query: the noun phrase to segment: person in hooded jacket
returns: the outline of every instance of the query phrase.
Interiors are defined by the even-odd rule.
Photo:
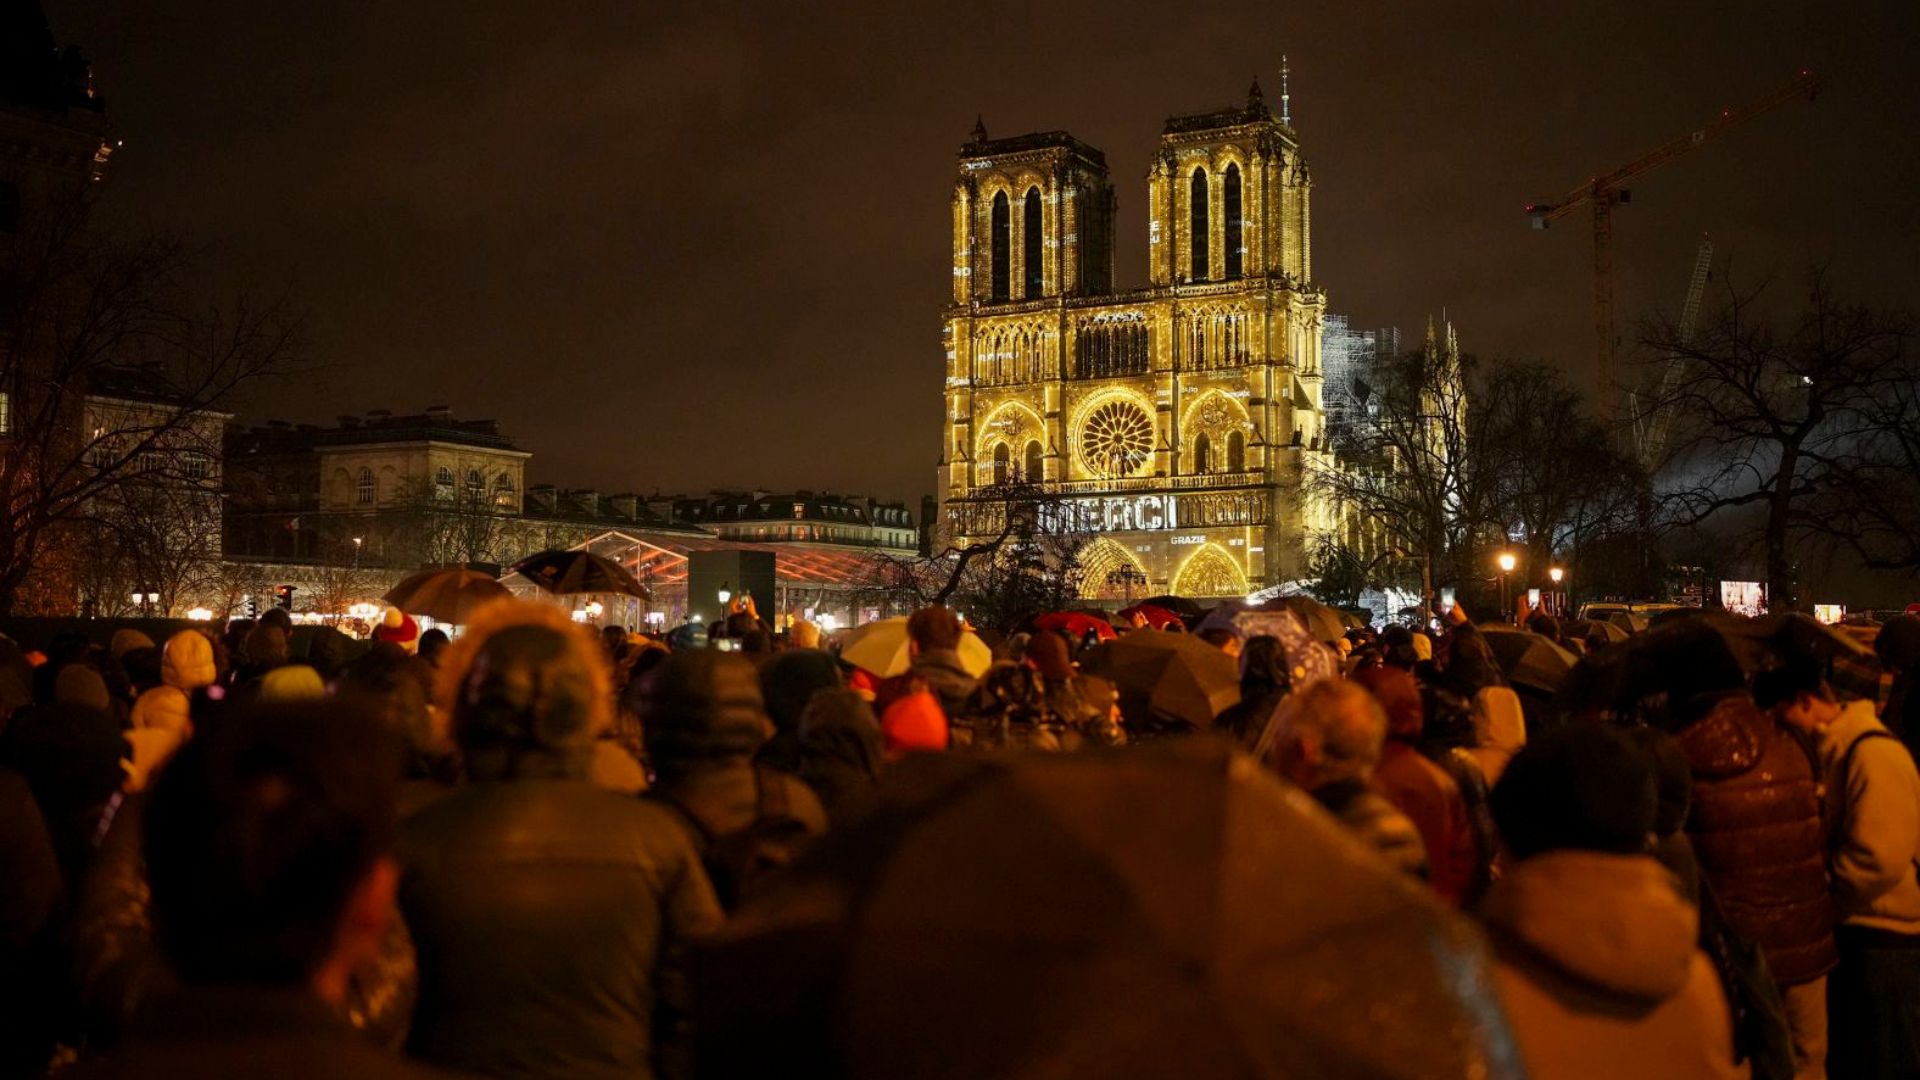
[[[1416,745],[1424,729],[1424,709],[1418,685],[1409,671],[1385,664],[1360,672],[1354,680],[1378,699],[1388,719],[1387,740],[1373,774],[1374,786],[1417,825],[1425,847],[1433,888],[1444,899],[1458,907],[1470,894],[1483,875],[1469,807],[1454,778],[1419,752]]]
[[[168,639],[162,655],[162,684],[142,694],[132,710],[132,728],[126,736],[130,747],[127,783],[128,791],[141,791],[152,775],[193,731],[192,705],[195,694],[219,682],[219,673],[212,641],[198,630],[182,630]]]
[[[1828,880],[1819,781],[1810,751],[1766,711],[1743,686],[1743,673],[1722,641],[1697,637],[1691,655],[1669,660],[1684,667],[1663,720],[1688,760],[1694,782],[1688,832],[1705,881],[1733,933],[1759,946],[1786,1006],[1798,1078],[1814,1080],[1824,1076],[1827,1047],[1826,977],[1836,964],[1835,915]],[[1724,690],[1703,689],[1717,682],[1732,687]]]
[[[800,719],[817,692],[844,686],[837,661],[827,653],[810,649],[789,649],[774,656],[759,667],[759,678],[767,712],[775,733],[761,745],[755,756],[755,761],[789,772],[796,771],[799,763]]]
[[[408,1044],[411,1053],[443,1066],[499,1077],[650,1077],[688,1074],[688,1000],[681,959],[692,938],[717,926],[722,915],[686,830],[670,807],[601,790],[586,779],[596,736],[610,722],[611,676],[600,643],[555,607],[506,600],[486,607],[442,659],[438,696],[464,758],[469,783],[401,823],[401,908],[417,945],[421,991]]]
[[[1495,949],[1497,987],[1530,1076],[1538,1080],[1575,1080],[1642,1076],[1689,1080],[1721,1080],[1748,1075],[1734,1060],[1732,1017],[1713,964],[1697,945],[1698,913],[1677,891],[1665,867],[1645,852],[1657,811],[1655,781],[1640,750],[1616,731],[1592,724],[1573,724],[1542,736],[1517,753],[1492,795],[1493,812],[1510,858],[1506,872],[1491,888],[1479,910]]]
[[[702,649],[674,654],[650,674],[641,690],[640,715],[649,759],[657,775],[649,799],[674,813],[703,862],[723,907],[730,908],[752,892],[758,877],[788,863],[828,828],[827,816],[818,799],[797,776],[754,762],[754,755],[771,731],[754,664],[738,654]]]
[[[858,693],[844,688],[829,688],[814,693],[802,715],[799,726],[798,775],[818,797],[833,828],[838,828],[864,814],[874,805],[876,784],[885,765],[879,726],[870,706]]]
[[[1221,712],[1215,722],[1215,729],[1234,741],[1241,749],[1251,751],[1257,746],[1278,705],[1287,693],[1290,685],[1284,648],[1278,638],[1261,634],[1249,640],[1239,656],[1241,699]]]

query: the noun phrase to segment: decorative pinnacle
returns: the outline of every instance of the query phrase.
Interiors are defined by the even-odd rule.
[[[1281,76],[1281,120],[1284,124],[1291,125],[1290,99],[1290,69],[1287,57],[1283,54],[1280,72]]]
[[[976,123],[971,133],[971,140],[976,143],[980,143],[986,141],[988,137],[987,131],[984,125],[983,116],[977,113]]]
[[[1253,79],[1248,92],[1248,105],[1250,109],[1259,109],[1264,103],[1263,95],[1256,75]]]

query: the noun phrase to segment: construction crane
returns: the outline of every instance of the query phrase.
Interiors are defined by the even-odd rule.
[[[1612,214],[1615,205],[1630,202],[1631,190],[1625,183],[1705,144],[1709,140],[1731,128],[1799,98],[1813,99],[1822,81],[1804,68],[1790,83],[1744,106],[1725,109],[1702,127],[1689,131],[1570,191],[1556,201],[1531,203],[1525,207],[1535,229],[1547,229],[1554,221],[1572,214],[1583,204],[1591,205],[1593,229],[1597,399],[1595,412],[1604,421],[1611,421],[1619,394],[1614,372]]]
[[[1672,410],[1666,405],[1685,363],[1685,357],[1678,351],[1669,357],[1652,392],[1650,404],[1644,409],[1636,398],[1630,410],[1634,428],[1636,450],[1643,465],[1650,470],[1658,467],[1670,428]],[[1690,342],[1703,298],[1705,286],[1710,278],[1713,247],[1712,237],[1703,235],[1697,250],[1687,292],[1681,308],[1675,336],[1678,344],[1683,347]]]

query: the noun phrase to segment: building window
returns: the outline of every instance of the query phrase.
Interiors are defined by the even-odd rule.
[[[485,490],[484,483],[480,471],[476,469],[469,469],[466,475],[466,485],[470,494],[477,495],[483,494]]]
[[[1030,299],[1039,297],[1043,290],[1043,267],[1042,254],[1043,220],[1041,194],[1036,187],[1029,188],[1025,196],[1023,235],[1025,297]]]
[[[1233,472],[1240,472],[1245,471],[1245,440],[1243,434],[1237,430],[1229,434],[1227,442],[1227,470]]]
[[[1043,450],[1041,444],[1038,440],[1032,440],[1026,445],[1024,457],[1024,478],[1030,482],[1039,482],[1044,478],[1043,471]]]
[[[191,481],[204,481],[212,476],[212,462],[208,455],[190,450],[181,456],[181,471],[184,478]]]
[[[1009,481],[1010,465],[1010,447],[1004,442],[996,445],[993,452],[991,482],[995,484],[1003,484]]]
[[[455,479],[452,470],[444,465],[437,469],[435,476],[435,486],[450,495],[455,485]]]
[[[509,508],[514,504],[516,492],[514,481],[510,474],[504,472],[497,475],[493,485],[494,499],[496,506],[503,508]]]
[[[376,490],[374,474],[370,468],[363,467],[358,473],[356,483],[356,502],[360,505],[371,505],[375,502]]]
[[[1243,225],[1241,183],[1240,172],[1236,164],[1229,163],[1223,181],[1223,198],[1225,218],[1224,256],[1225,262],[1225,277],[1230,280],[1242,277]]]
[[[1010,298],[1010,210],[1006,193],[1002,191],[996,194],[992,204],[991,233],[991,301],[1004,302]]]
[[[1207,281],[1209,274],[1209,241],[1210,237],[1208,177],[1205,168],[1196,168],[1191,176],[1190,199],[1190,251],[1191,255],[1190,276],[1193,281]]]
[[[1194,443],[1193,466],[1192,471],[1196,474],[1203,474],[1209,472],[1211,467],[1211,443],[1209,437],[1203,433],[1197,436]]]

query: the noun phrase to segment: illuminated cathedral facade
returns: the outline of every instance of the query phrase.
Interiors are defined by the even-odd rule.
[[[1305,576],[1306,539],[1326,526],[1301,484],[1312,461],[1328,458],[1319,334],[1326,298],[1311,277],[1310,175],[1285,107],[1276,115],[1254,85],[1244,105],[1167,121],[1149,177],[1149,285],[1122,292],[1113,287],[1114,191],[1102,152],[1060,131],[991,139],[980,124],[961,151],[952,195],[953,293],[945,318],[944,443],[938,485],[945,541],[963,543],[997,532],[1008,483],[1033,483],[1045,491],[1051,526],[1093,536],[1081,555],[1086,595],[1103,599],[1171,592],[1200,598],[1242,595]]]

